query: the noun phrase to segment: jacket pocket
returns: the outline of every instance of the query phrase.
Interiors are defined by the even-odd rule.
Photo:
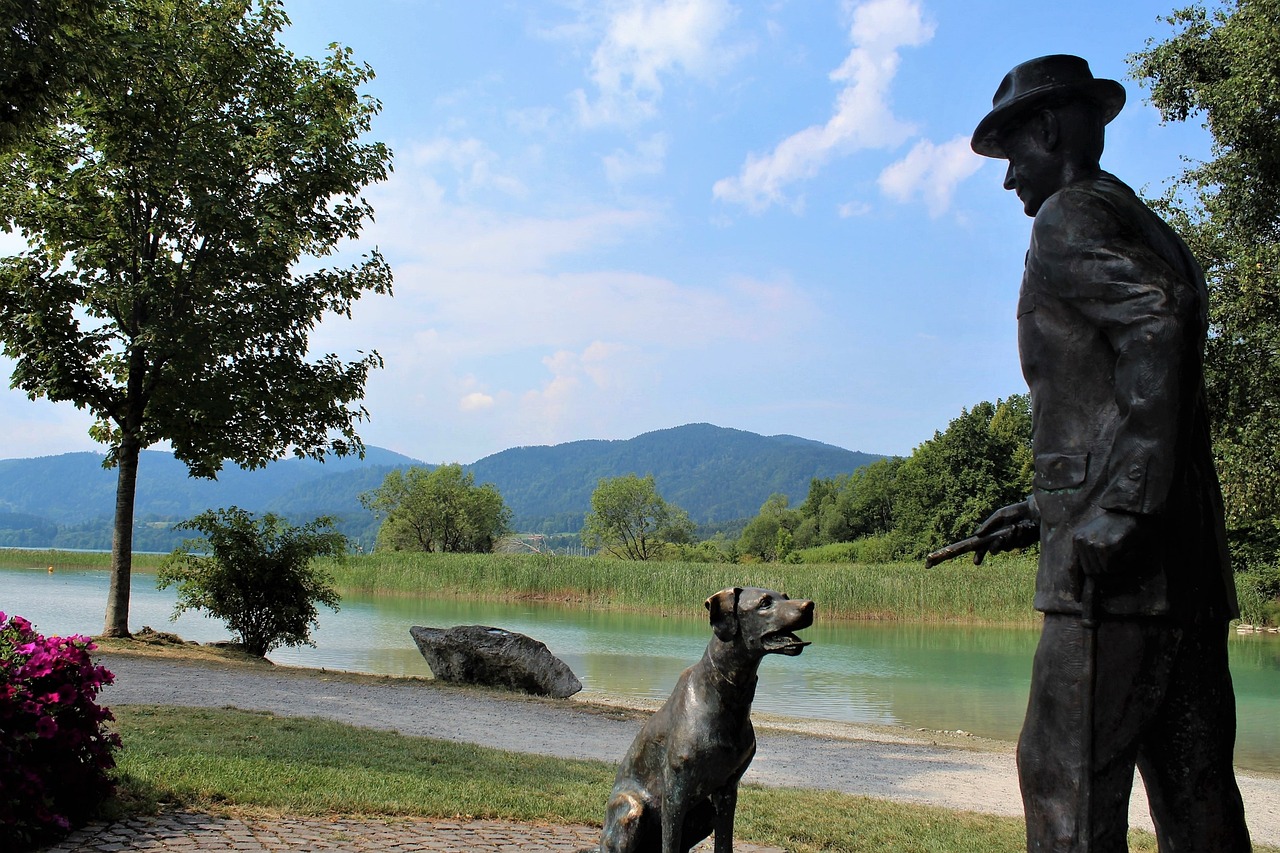
[[[1040,453],[1036,456],[1034,485],[1037,505],[1040,512],[1042,524],[1052,526],[1070,516],[1081,500],[1080,491],[1087,479],[1089,454]]]
[[[1040,453],[1036,456],[1034,484],[1036,488],[1049,492],[1076,489],[1084,483],[1087,477],[1089,454]]]

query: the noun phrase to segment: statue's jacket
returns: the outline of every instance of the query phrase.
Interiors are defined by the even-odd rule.
[[[1106,172],[1065,187],[1046,200],[1035,217],[1017,309],[1019,353],[1032,401],[1035,474],[1033,497],[1041,519],[1041,550],[1034,606],[1045,613],[1079,613],[1082,574],[1072,541],[1074,531],[1104,511],[1138,516],[1137,537],[1098,584],[1102,614],[1168,616],[1182,620],[1227,619],[1238,614],[1226,547],[1220,489],[1213,464],[1201,366],[1207,327],[1207,295],[1203,274],[1183,241],[1124,184]]]

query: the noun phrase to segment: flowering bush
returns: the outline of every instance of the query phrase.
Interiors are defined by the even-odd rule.
[[[28,620],[0,612],[0,828],[18,843],[30,842],[45,834],[67,829],[112,791],[113,784],[107,773],[114,765],[112,751],[120,746],[119,735],[105,730],[103,724],[114,718],[109,710],[95,703],[99,689],[115,680],[111,672],[92,663],[89,652],[96,648],[85,636],[45,637],[34,631]]]

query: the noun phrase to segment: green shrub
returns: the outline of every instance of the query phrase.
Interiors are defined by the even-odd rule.
[[[340,600],[330,575],[311,566],[314,559],[323,556],[340,559],[346,554],[347,539],[332,528],[333,518],[323,516],[299,528],[270,513],[258,518],[237,507],[209,511],[181,524],[180,528],[200,531],[204,538],[188,541],[163,562],[157,578],[159,589],[177,584],[178,596],[174,617],[189,609],[203,610],[225,622],[248,652],[262,657],[278,646],[311,645],[310,629],[317,624],[317,603],[337,610]],[[192,549],[203,546],[210,554],[194,553]]]
[[[1251,570],[1237,573],[1235,578],[1242,622],[1255,625],[1280,625],[1280,565],[1255,565]]]
[[[905,560],[913,549],[899,533],[888,533],[864,537],[850,542],[835,543],[804,549],[798,552],[802,562],[812,564],[840,563],[882,564]]]

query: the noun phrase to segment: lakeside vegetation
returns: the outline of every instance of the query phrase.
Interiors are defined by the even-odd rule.
[[[120,814],[154,811],[160,803],[209,811],[243,809],[261,813],[456,818],[461,815],[482,819],[600,825],[615,769],[606,762],[557,759],[359,728],[317,719],[284,718],[261,712],[126,705],[117,709],[117,726],[127,746],[119,755],[120,794],[112,808]],[[889,849],[905,853],[966,853],[973,850],[1014,853],[1025,849],[1023,820],[884,801],[830,792],[744,785],[739,799],[735,835],[740,840],[782,847],[794,853],[879,853]],[[1155,853],[1154,836],[1131,831],[1129,848],[1137,853]],[[1258,853],[1276,853],[1275,849],[1258,845]]]
[[[938,622],[1030,623],[1037,618],[1031,606],[1035,563],[1028,558],[1008,557],[992,560],[978,568],[959,560],[927,571],[920,562],[869,565],[757,563],[748,565],[653,561],[635,562],[612,559],[510,554],[461,554],[386,552],[321,563],[335,578],[340,589],[365,594],[425,596],[463,596],[480,599],[537,599],[577,601],[592,607],[663,611],[701,601],[720,589],[736,586],[761,586],[819,602],[826,617],[848,619],[896,619]]]
[[[1035,557],[1027,554],[991,556],[979,567],[964,557],[927,570],[919,561],[874,563],[770,563],[736,564],[658,561],[634,562],[606,558],[531,554],[465,554],[406,552],[377,552],[316,561],[318,567],[331,574],[341,592],[367,595],[453,597],[500,601],[525,600],[571,601],[587,607],[663,612],[701,601],[719,589],[734,586],[762,586],[818,601],[826,618],[834,619],[1032,625],[1040,620],[1033,608]],[[0,567],[109,568],[111,555],[104,553],[45,550],[0,550]],[[1250,575],[1239,574],[1237,584],[1244,623],[1266,624],[1276,603],[1259,595]],[[166,555],[135,554],[135,571],[143,575],[157,572]]]

